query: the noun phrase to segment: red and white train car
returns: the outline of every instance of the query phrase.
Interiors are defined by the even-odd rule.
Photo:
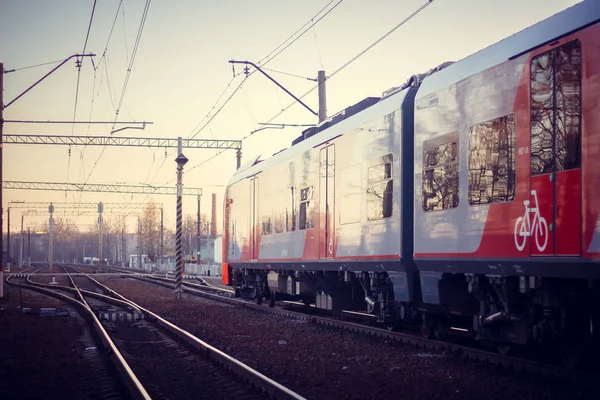
[[[458,62],[437,68],[379,99],[369,98],[305,133],[293,146],[262,162],[254,160],[238,170],[228,185],[225,198],[223,258],[223,280],[235,286],[241,295],[253,297],[298,296],[329,309],[367,308],[385,322],[420,317],[428,333],[438,323],[467,326],[481,338],[501,345],[533,341],[561,343],[570,355],[574,343],[585,343],[599,323],[600,286],[600,2],[589,0],[570,8]]]

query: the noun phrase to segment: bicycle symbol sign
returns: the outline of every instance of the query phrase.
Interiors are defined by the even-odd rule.
[[[516,221],[514,229],[514,238],[516,247],[519,251],[523,250],[527,241],[527,237],[531,236],[535,236],[535,243],[539,251],[542,251],[546,248],[548,240],[548,225],[546,220],[540,214],[536,189],[530,191],[535,203],[535,207],[530,207],[530,200],[523,201],[525,208],[524,216],[519,217]],[[529,215],[533,213],[533,220],[532,222]]]

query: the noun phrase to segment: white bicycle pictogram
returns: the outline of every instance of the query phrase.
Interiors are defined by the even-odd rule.
[[[543,251],[546,247],[548,240],[548,225],[546,220],[540,214],[536,189],[530,191],[535,203],[535,207],[530,207],[530,200],[523,201],[525,208],[524,216],[519,217],[516,221],[514,229],[514,238],[516,247],[519,251],[523,250],[527,241],[527,237],[534,236],[537,248],[539,251]],[[530,213],[534,213],[533,221],[530,220]]]

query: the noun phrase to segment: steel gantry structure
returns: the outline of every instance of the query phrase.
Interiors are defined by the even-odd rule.
[[[102,136],[78,136],[56,135],[11,134],[6,134],[3,136],[5,144],[42,144],[57,145],[80,146],[110,146],[133,147],[166,148],[178,148],[178,138],[157,138]],[[181,142],[182,148],[199,149],[215,149],[226,150],[231,149],[236,150],[237,168],[239,168],[241,163],[241,158],[242,140],[186,139],[181,138]]]
[[[86,209],[96,209],[98,204],[99,203],[83,202],[79,203],[58,203],[53,206],[57,209],[63,208],[71,210]],[[44,209],[47,209],[49,203],[45,202],[34,202],[12,201],[8,203],[10,208]],[[117,209],[121,210],[136,209],[147,204],[148,203],[109,203],[103,202],[104,208],[109,209]],[[161,208],[163,207],[163,203],[154,203]]]
[[[13,189],[44,190],[72,191],[81,192],[97,192],[120,193],[139,194],[172,195],[177,194],[177,187],[141,185],[107,184],[90,184],[68,183],[46,182],[7,181],[2,181],[2,189]],[[202,196],[202,188],[196,188],[184,187],[182,190],[182,195]]]

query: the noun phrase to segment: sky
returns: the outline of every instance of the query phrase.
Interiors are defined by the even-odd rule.
[[[98,0],[90,23],[94,0],[0,0],[0,58],[5,70],[15,70],[4,75],[4,102],[5,106],[59,63],[28,67],[65,59],[84,50],[96,56],[83,58],[79,73],[73,58],[4,111],[4,120],[108,121],[109,125],[4,123],[4,134],[110,135],[114,121],[152,121],[144,130],[124,130],[113,135],[160,138],[243,139],[242,164],[252,157],[266,158],[289,145],[303,128],[267,129],[251,134],[264,121],[286,124],[315,124],[318,119],[261,74],[244,75],[241,64],[232,69],[229,59],[260,62],[302,26],[332,10],[278,55],[261,64],[270,75],[295,95],[301,96],[314,87],[318,69],[329,76],[428,1],[424,0],[218,0]],[[435,0],[423,11],[355,61],[327,80],[327,108],[329,116],[369,96],[374,96],[444,62],[461,59],[579,2],[574,0]],[[175,186],[176,154],[170,149],[76,146],[65,146],[4,144],[3,175],[4,181],[145,184],[156,186]],[[203,188],[202,214],[210,214],[211,193],[216,193],[219,226],[225,185],[236,170],[235,150],[183,149],[189,161],[184,169],[183,186]],[[8,201],[67,203],[88,202],[163,203],[166,225],[175,229],[176,196],[21,190],[3,190],[4,227]],[[188,195],[183,202],[184,215],[197,215],[197,199]],[[97,221],[95,214],[70,218],[84,230]],[[302,100],[315,110],[319,109],[316,89]],[[47,215],[25,217],[25,226],[47,222]],[[127,219],[129,232],[136,231],[139,208]],[[21,210],[14,209],[12,230],[16,230]]]

